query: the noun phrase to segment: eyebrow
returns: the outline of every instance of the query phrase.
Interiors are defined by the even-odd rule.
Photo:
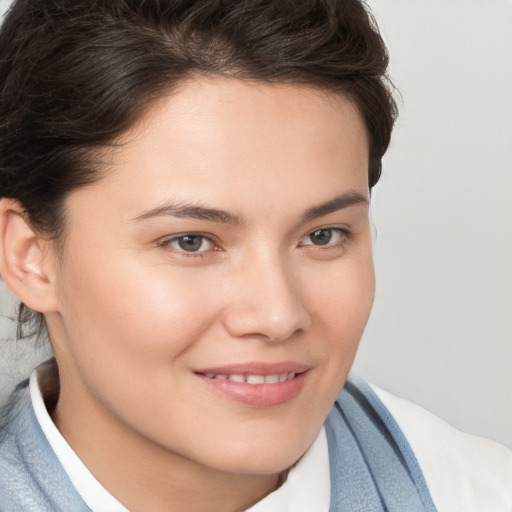
[[[179,218],[192,218],[212,222],[237,225],[243,223],[238,215],[225,211],[204,206],[205,205],[187,203],[183,204],[177,203],[168,203],[157,207],[134,218],[135,222],[161,216],[171,216]]]
[[[140,221],[165,216],[171,216],[179,218],[189,218],[225,224],[239,225],[243,223],[242,218],[236,214],[199,204],[185,203],[171,203],[161,205],[146,212],[134,218],[133,221]],[[368,199],[361,193],[354,191],[349,191],[323,203],[306,210],[302,217],[302,222],[308,222],[317,218],[357,204],[368,204]]]
[[[304,214],[302,219],[304,223],[315,219],[357,204],[368,204],[369,201],[365,195],[355,191],[349,191],[319,205],[308,209]]]

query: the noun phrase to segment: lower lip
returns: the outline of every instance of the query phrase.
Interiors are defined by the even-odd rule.
[[[305,383],[309,370],[296,375],[293,379],[278,383],[270,384],[250,384],[243,382],[236,382],[228,380],[222,380],[212,379],[200,374],[196,374],[205,384],[215,391],[236,401],[249,405],[257,407],[270,407],[282,404],[291,400],[298,395]]]

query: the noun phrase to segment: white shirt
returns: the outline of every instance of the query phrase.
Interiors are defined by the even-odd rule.
[[[398,423],[413,450],[421,468],[438,512],[512,512],[512,451],[492,441],[460,432],[439,418],[418,406],[372,386],[375,392]],[[330,478],[328,448],[325,430],[323,427],[312,445],[296,466],[291,470],[286,483],[245,512],[328,512],[330,503]],[[33,407],[38,421],[49,442],[80,496],[93,512],[128,512],[126,508],[104,489],[89,471],[62,436],[52,421],[45,407],[37,381],[37,374],[34,370],[30,380],[30,391]]]
[[[247,512],[322,512],[328,512],[330,504],[330,478],[328,449],[325,428],[322,428],[312,445],[296,466],[291,470],[285,483],[278,489],[250,508]],[[37,370],[32,373],[30,380],[30,394],[35,415],[49,443],[77,491],[89,508],[94,512],[130,512],[98,482],[59,432],[48,413],[37,380]]]
[[[400,426],[417,459],[438,512],[512,512],[512,451],[496,442],[476,436],[463,433],[428,411],[408,401],[392,395],[372,385],[372,388]]]

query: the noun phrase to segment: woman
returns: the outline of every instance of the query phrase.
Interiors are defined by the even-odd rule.
[[[370,191],[378,180],[396,112],[386,79],[387,52],[369,14],[359,1],[99,1],[85,5],[70,1],[15,2],[3,26],[0,46],[1,106],[0,193],[1,245],[0,274],[11,290],[43,323],[56,357],[19,386],[4,409],[0,455],[0,510],[211,511],[443,510],[449,492],[465,510],[486,504],[502,511],[509,503],[510,454],[494,444],[464,439],[462,448],[475,450],[489,474],[481,478],[461,470],[432,482],[412,445],[389,410],[432,423],[432,433],[445,432],[434,421],[380,393],[383,400],[365,383],[346,382],[372,304],[374,283],[368,210]],[[476,493],[465,489],[476,480],[482,488]],[[436,457],[439,469],[451,457]]]

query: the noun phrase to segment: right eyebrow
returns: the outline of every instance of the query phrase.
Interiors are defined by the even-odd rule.
[[[308,209],[303,216],[303,222],[307,222],[345,208],[358,204],[368,205],[369,201],[366,196],[354,190],[352,190],[338,196],[321,204]]]
[[[208,207],[201,204],[184,203],[184,204],[170,202],[158,206],[150,210],[139,215],[132,220],[139,221],[160,217],[171,216],[179,218],[192,218],[207,221],[220,223],[237,225],[242,224],[241,218],[236,214],[226,211]]]

